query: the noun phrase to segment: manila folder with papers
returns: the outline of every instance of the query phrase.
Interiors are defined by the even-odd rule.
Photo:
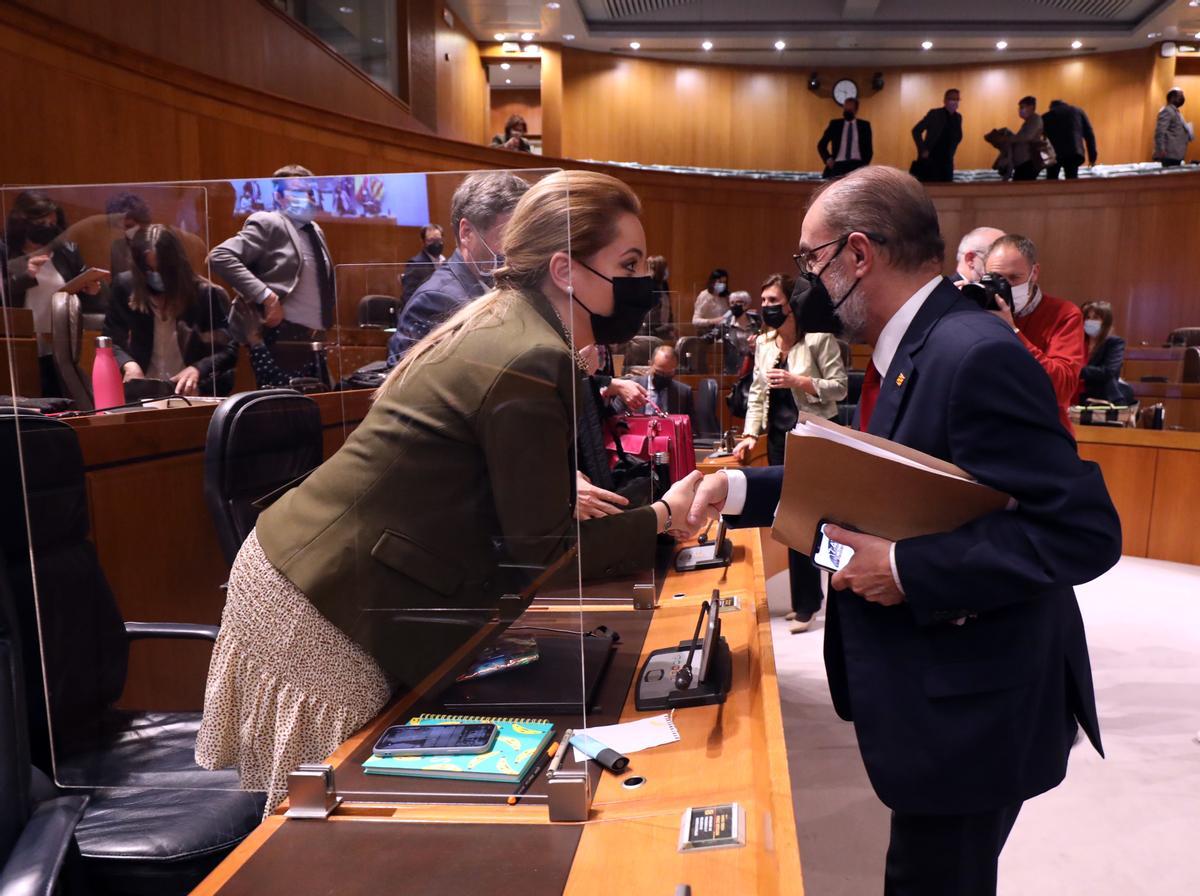
[[[965,471],[945,461],[882,438],[843,427],[817,416],[801,413],[799,423],[787,439],[784,482],[772,533],[774,538],[801,553],[810,555],[820,520],[827,520],[893,541],[924,535],[950,531],[990,512],[1005,509],[1012,501],[1006,494],[974,481]]]

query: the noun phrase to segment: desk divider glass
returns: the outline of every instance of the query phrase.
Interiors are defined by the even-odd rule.
[[[0,192],[8,249],[3,359],[14,398],[3,400],[4,464],[14,519],[27,519],[31,535],[5,538],[10,597],[25,636],[34,756],[63,788],[269,789],[271,805],[281,799],[281,775],[334,754],[333,789],[345,803],[548,801],[548,748],[567,732],[619,721],[638,663],[669,547],[639,568],[619,563],[604,521],[575,519],[576,471],[609,459],[600,422],[607,413],[564,351],[561,335],[584,310],[568,304],[564,321],[534,281],[518,295],[489,289],[502,255],[530,263],[509,241],[486,245],[487,221],[457,227],[466,172],[267,177],[204,182],[3,188]],[[438,330],[451,299],[430,301],[435,344],[420,342],[395,374],[386,367],[392,339],[427,222],[443,228],[446,260],[427,272],[473,297],[455,326]],[[380,758],[372,750],[389,725],[410,723],[498,719],[495,740],[479,753]],[[568,215],[554,233],[549,209],[571,203],[568,183],[540,187],[539,244],[570,249]],[[635,503],[654,501],[668,484],[652,478]],[[568,755],[563,765],[595,780],[599,770]],[[532,187],[555,172],[524,170],[514,173]],[[273,331],[276,297],[283,300],[284,329]],[[54,391],[73,401],[66,409],[44,402]],[[206,681],[210,714],[201,727]]]

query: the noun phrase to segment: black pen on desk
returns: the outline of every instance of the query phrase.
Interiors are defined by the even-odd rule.
[[[546,751],[541,760],[526,776],[515,793],[507,798],[508,806],[516,805],[522,795],[526,793],[533,782],[542,772],[557,752],[559,744],[553,743]]]

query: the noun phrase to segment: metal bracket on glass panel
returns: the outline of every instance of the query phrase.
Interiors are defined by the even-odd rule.
[[[285,814],[291,818],[326,819],[342,801],[341,797],[336,796],[334,788],[333,767],[328,764],[302,764],[288,775],[288,794],[289,808]]]
[[[591,794],[589,777],[585,768],[577,770],[557,771],[548,783],[549,817],[552,822],[582,822],[587,820],[590,808]]]
[[[658,591],[655,583],[638,583],[633,585],[633,605],[635,610],[652,610],[657,608],[658,604]]]

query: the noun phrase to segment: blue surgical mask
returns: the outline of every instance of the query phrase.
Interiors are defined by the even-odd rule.
[[[284,214],[295,223],[302,226],[311,222],[314,218],[318,209],[311,200],[307,193],[288,191],[284,195],[286,202],[283,209]]]
[[[165,284],[163,279],[161,273],[155,270],[145,272],[145,279],[146,285],[150,292],[157,294],[161,294],[165,292]]]
[[[1102,328],[1102,322],[1097,319],[1084,320],[1083,326],[1085,333],[1088,337],[1094,338],[1098,336]]]

